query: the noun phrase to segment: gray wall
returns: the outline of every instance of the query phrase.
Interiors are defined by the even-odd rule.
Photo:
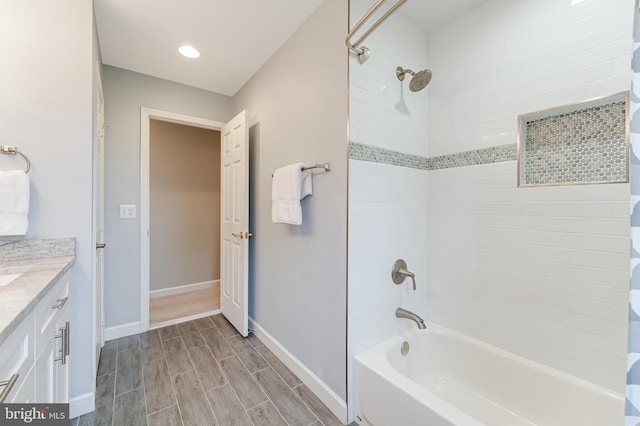
[[[105,116],[107,127],[105,138],[105,221],[107,250],[105,254],[105,320],[106,328],[140,321],[140,225],[139,216],[134,220],[119,219],[119,204],[136,204],[139,212],[140,200],[140,107],[145,107],[224,122],[232,118],[232,100],[228,97],[172,82],[104,65]]]
[[[16,145],[32,160],[32,168],[29,174],[31,181],[31,194],[30,227],[26,239],[69,237],[76,237],[76,263],[72,270],[71,303],[72,326],[71,351],[73,358],[70,374],[70,394],[72,398],[92,391],[93,366],[92,355],[92,269],[94,252],[92,230],[92,139],[93,131],[92,114],[95,89],[94,73],[98,77],[94,64],[99,55],[92,26],[93,20],[92,3],[82,0],[66,0],[58,2],[45,2],[34,0],[2,2],[0,17],[0,49],[4,58],[0,71],[0,144]],[[1,157],[0,164],[1,169],[23,168],[24,164],[20,159]]]
[[[150,209],[151,213],[150,230],[150,291],[216,280],[220,277],[220,132],[216,131],[155,120],[150,121]]]
[[[254,234],[250,246],[250,316],[326,383],[337,394],[346,401],[346,323],[347,151],[347,55],[343,39],[347,29],[347,3],[339,0],[327,0],[234,97],[235,112],[247,109],[250,128],[251,166],[251,229]],[[276,168],[295,162],[331,162],[332,172],[315,174],[313,195],[302,201],[303,225],[296,226],[271,223],[271,175]]]

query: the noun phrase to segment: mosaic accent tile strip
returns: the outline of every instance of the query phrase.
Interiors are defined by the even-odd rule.
[[[516,144],[512,144],[469,151],[428,158],[372,146],[355,142],[350,142],[350,159],[364,161],[387,164],[424,170],[434,170],[467,166],[484,164],[488,164],[516,160],[516,153],[517,149]]]
[[[440,156],[432,157],[428,158],[427,170],[434,170],[452,168],[475,165],[488,164],[516,160],[517,156],[517,144],[508,144],[499,146],[462,152]]]
[[[524,151],[521,155],[522,185],[529,185],[618,182],[625,182],[627,178],[626,101],[617,101],[612,103],[585,108],[574,112],[562,112],[548,117],[530,120],[524,118],[521,127],[524,132]]]
[[[427,158],[412,154],[408,154],[396,151],[359,143],[355,142],[350,142],[349,158],[355,160],[363,161],[386,164],[424,170],[427,170]]]

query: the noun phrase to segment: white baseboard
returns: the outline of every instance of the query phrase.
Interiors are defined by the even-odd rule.
[[[316,375],[282,345],[251,318],[249,318],[249,327],[253,332],[263,343],[269,349],[316,395],[343,424],[346,424],[347,418],[347,404]]]
[[[149,291],[149,296],[152,300],[154,298],[178,294],[194,291],[210,288],[215,286],[219,286],[220,280],[213,280],[197,283],[189,284],[162,289],[153,290]]]
[[[221,313],[220,309],[215,310],[188,316],[186,317],[182,317],[155,324],[149,327],[150,330],[159,328],[180,323],[197,319],[213,315]]]
[[[94,392],[89,392],[84,394],[74,397],[69,400],[69,416],[71,419],[91,412],[95,410],[95,396]]]
[[[104,337],[105,341],[113,340],[122,337],[133,335],[142,332],[141,327],[140,321],[124,324],[118,326],[110,327],[104,329]]]

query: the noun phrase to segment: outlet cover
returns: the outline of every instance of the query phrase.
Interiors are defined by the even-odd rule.
[[[136,205],[120,205],[120,218],[123,219],[135,219],[136,217]]]

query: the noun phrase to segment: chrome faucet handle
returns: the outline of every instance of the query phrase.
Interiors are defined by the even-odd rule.
[[[415,274],[407,270],[407,265],[405,261],[399,258],[394,264],[392,270],[392,279],[394,283],[398,285],[404,282],[406,277],[411,277],[413,284],[413,290],[416,290]]]

